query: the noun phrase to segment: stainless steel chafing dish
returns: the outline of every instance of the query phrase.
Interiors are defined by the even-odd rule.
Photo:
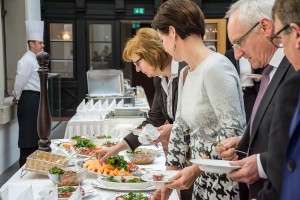
[[[88,96],[93,97],[119,96],[123,96],[124,94],[124,83],[123,72],[120,70],[116,70],[110,69],[108,70],[90,70],[87,72],[88,92]]]

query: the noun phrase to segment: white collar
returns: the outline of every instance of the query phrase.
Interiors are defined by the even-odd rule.
[[[273,66],[274,67],[278,67],[280,64],[282,60],[285,55],[284,54],[284,49],[282,48],[278,48],[273,55],[270,61],[269,60],[269,64]]]
[[[171,77],[174,78],[178,77],[178,75],[179,63],[177,62],[173,59],[172,58],[171,65],[171,74],[170,79]],[[162,75],[158,77],[162,78],[161,79],[165,76]]]

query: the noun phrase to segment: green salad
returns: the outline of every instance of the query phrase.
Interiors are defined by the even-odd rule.
[[[127,172],[128,171],[127,162],[124,158],[125,157],[118,155],[114,155],[116,156],[112,156],[108,158],[107,159],[107,164],[113,165],[116,168],[120,169],[124,168]]]
[[[83,140],[77,140],[77,142],[75,146],[78,148],[83,147],[91,148],[95,148],[96,146],[91,140],[85,139],[81,139]]]
[[[107,181],[111,182],[115,182],[122,183],[120,182],[125,183],[138,183],[147,182],[141,179],[142,178],[134,177],[132,178],[127,180],[124,178],[120,180],[115,179],[115,177],[113,176],[109,176],[107,179]]]
[[[120,199],[120,197],[123,198],[125,200],[151,200],[151,197],[145,194],[139,193],[128,192],[130,193],[123,195],[119,196]]]

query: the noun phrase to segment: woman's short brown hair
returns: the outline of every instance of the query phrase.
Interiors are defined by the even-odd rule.
[[[154,29],[150,28],[143,28],[139,29],[136,35],[127,42],[123,51],[123,59],[127,62],[132,62],[132,55],[135,54],[141,57],[148,63],[156,69],[158,66],[161,71],[163,71],[164,70],[166,66],[170,65],[172,58],[168,53],[164,51],[164,48],[157,33]]]
[[[158,10],[156,14],[152,23],[152,28],[158,30],[164,34],[169,34],[169,26],[175,27],[177,33],[181,39],[185,39],[188,35],[195,34],[200,36],[203,38],[205,31],[205,27],[204,16],[201,10],[195,2],[190,0],[168,0],[161,5]]]

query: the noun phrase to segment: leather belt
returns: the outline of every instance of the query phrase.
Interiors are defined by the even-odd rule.
[[[243,95],[248,94],[250,94],[255,93],[255,89],[254,86],[249,86],[251,87],[242,87],[242,89]]]

